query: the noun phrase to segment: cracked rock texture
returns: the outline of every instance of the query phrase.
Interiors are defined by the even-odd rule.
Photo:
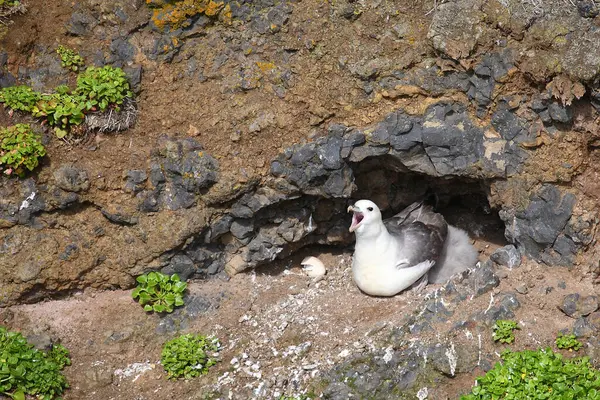
[[[88,287],[131,287],[137,274],[156,269],[196,279],[241,272],[292,254],[308,244],[351,246],[346,206],[357,197],[373,197],[388,215],[433,192],[444,207],[458,196],[481,212],[500,216],[507,246],[492,259],[495,264],[516,268],[522,255],[555,266],[584,265],[590,257],[597,223],[594,212],[598,194],[583,181],[595,173],[594,157],[598,141],[597,106],[600,58],[594,48],[599,42],[593,7],[567,7],[560,1],[545,2],[543,10],[517,1],[463,0],[438,4],[431,13],[418,13],[426,29],[409,19],[396,18],[376,31],[380,49],[340,47],[315,40],[298,4],[291,2],[230,2],[232,27],[218,18],[196,15],[177,28],[162,29],[143,7],[135,5],[81,3],[66,17],[61,31],[89,44],[81,52],[90,63],[123,66],[140,100],[140,126],[149,139],[130,167],[112,171],[110,161],[92,160],[99,144],[85,145],[90,153],[45,165],[38,174],[23,180],[0,179],[0,272],[0,304],[39,300],[46,295]],[[35,49],[36,57],[20,62],[0,53],[0,82],[4,86],[16,81],[46,90],[69,80],[48,43],[33,36],[28,47],[18,41],[14,49]],[[323,73],[335,81],[353,99],[343,107],[329,106],[334,101],[310,100],[302,90],[316,76],[304,71],[314,64],[326,66]],[[394,5],[337,4],[328,18],[359,29],[394,12]],[[167,108],[178,100],[154,103],[164,92],[158,69],[170,70],[166,89],[194,97],[196,84],[214,95],[215,106]],[[352,108],[374,110],[373,117],[353,117]],[[285,140],[285,132],[306,129],[308,138],[296,134],[293,141]],[[202,121],[180,114],[188,109],[206,116]],[[242,106],[242,96],[256,99],[257,107]],[[128,139],[111,139],[126,152]],[[168,109],[154,120],[151,113]],[[250,140],[253,154],[244,154]],[[305,107],[291,101],[297,95]]]
[[[165,339],[211,315],[230,340],[229,358],[222,370],[239,398],[289,394],[315,388],[326,398],[413,399],[426,388],[440,392],[460,380],[491,369],[499,349],[488,334],[496,319],[516,319],[525,323],[518,342],[525,347],[555,340],[544,324],[587,340],[585,351],[597,360],[600,313],[597,293],[590,293],[599,276],[597,239],[600,180],[600,14],[595,1],[458,0],[441,2],[284,0],[226,1],[216,15],[185,15],[178,25],[160,20],[162,1],[85,0],[74,4],[29,0],[30,11],[0,33],[0,88],[25,83],[48,93],[59,84],[72,84],[76,75],[62,68],[54,50],[59,42],[78,50],[89,65],[122,66],[136,95],[137,116],[112,134],[95,131],[63,141],[26,115],[0,110],[1,126],[22,122],[37,124],[48,152],[37,170],[23,179],[0,178],[0,321],[11,320],[8,305],[38,302],[88,289],[131,289],[140,273],[157,270],[189,280],[206,279],[186,299],[186,306],[163,318],[123,313],[121,326],[76,349],[90,358],[73,368],[88,369],[73,389],[109,397],[127,385],[110,370],[125,358],[98,365],[95,352],[118,354],[136,339],[159,349]],[[346,207],[359,198],[373,198],[388,217],[414,201],[431,199],[451,223],[466,229],[482,251],[481,263],[423,297],[411,294],[387,300],[362,297],[351,281],[349,267],[353,241]],[[296,262],[306,249],[334,248],[342,253],[323,281],[310,283],[273,269]],[[184,399],[199,387],[142,378],[143,385]],[[345,295],[361,311],[348,320],[339,299]],[[124,291],[119,310],[129,310],[130,295]],[[33,339],[42,347],[50,341],[44,333]],[[135,384],[118,395],[140,394]],[[89,329],[91,319],[79,321]],[[201,291],[213,284],[213,293]]]

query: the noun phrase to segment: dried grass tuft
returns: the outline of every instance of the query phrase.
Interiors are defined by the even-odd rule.
[[[19,13],[25,13],[27,9],[27,6],[25,2],[22,1],[17,4],[12,6],[0,6],[0,24],[7,25],[11,24],[12,22],[9,17]]]
[[[106,111],[87,114],[85,120],[85,124],[88,130],[103,132],[116,132],[126,130],[133,126],[136,120],[138,112],[136,102],[132,99],[126,98],[123,103],[119,112],[112,109]]]

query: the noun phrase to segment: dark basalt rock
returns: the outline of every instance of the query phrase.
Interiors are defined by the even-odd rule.
[[[495,321],[500,320],[514,319],[515,316],[514,311],[520,308],[521,304],[518,300],[517,295],[513,293],[508,293],[503,295],[498,304],[492,307],[486,312],[477,313],[470,318],[471,320],[484,322],[489,327],[494,325]]]
[[[5,52],[0,52],[0,88],[10,87],[16,85],[16,78],[6,69],[7,53]]]
[[[563,235],[561,240],[557,240],[566,226],[571,216],[576,199],[572,193],[562,193],[556,186],[549,184],[544,184],[538,193],[531,196],[530,202],[524,210],[504,210],[500,212],[500,216],[506,223],[505,235],[509,241],[517,245],[522,252],[531,257],[548,261],[548,257],[568,263],[568,258],[574,253],[561,254],[561,252],[575,251],[576,247],[569,246],[564,242],[570,239]]]
[[[89,9],[82,8],[74,12],[73,12],[69,20],[66,25],[67,32],[72,35],[77,36],[85,36],[90,35],[92,30],[98,25],[98,17],[93,15]]]
[[[401,111],[390,114],[379,124],[363,131],[352,130],[338,125],[334,127],[335,133],[309,144],[293,146],[274,160],[271,165],[271,173],[275,176],[283,178],[304,193],[328,198],[349,197],[353,189],[353,171],[349,168],[350,164],[360,162],[366,159],[391,154],[405,170],[425,173],[434,176],[480,174],[483,163],[483,173],[491,177],[503,177],[507,172],[500,167],[503,147],[488,159],[484,158],[484,139],[483,130],[475,126],[470,120],[464,107],[456,104],[438,104],[430,107],[422,118],[416,117],[409,117]],[[513,152],[514,159],[503,163],[514,165],[522,154]]]
[[[497,249],[491,254],[490,258],[495,264],[506,267],[510,269],[516,268],[521,265],[521,255],[514,245],[507,245]]]
[[[134,225],[138,223],[138,217],[133,210],[130,210],[125,207],[120,206],[111,204],[101,209],[101,214],[105,217],[110,221],[117,224],[126,225]]]
[[[195,277],[200,278],[206,278],[217,275],[222,272],[225,266],[226,257],[225,246],[218,244],[208,244],[196,242],[187,247],[184,252],[194,263],[196,267],[194,274]]]
[[[175,255],[171,260],[169,265],[161,269],[161,273],[168,275],[177,274],[183,282],[184,281],[193,276],[196,271],[196,268],[193,260],[189,257],[185,255]]]
[[[233,236],[241,240],[245,239],[249,237],[253,234],[254,230],[254,223],[252,219],[237,219],[232,222],[230,230]]]
[[[178,332],[189,327],[190,323],[201,315],[205,314],[208,310],[219,308],[220,302],[223,296],[209,297],[195,294],[184,296],[185,307],[178,307],[171,313],[162,317],[157,325],[154,332],[159,335],[166,335]]]
[[[132,64],[130,65],[126,65],[122,67],[123,70],[127,77],[132,91],[137,95],[139,95],[141,91],[142,65],[138,64]]]
[[[231,209],[231,215],[238,218],[252,218],[259,211],[264,209],[269,206],[276,204],[283,201],[297,198],[299,196],[292,195],[267,187],[257,188],[255,192],[248,193],[244,195],[237,201],[233,205]]]
[[[113,40],[110,45],[110,54],[107,60],[107,64],[110,64],[119,67],[123,67],[133,62],[136,52],[136,47],[132,45],[126,37],[118,37]]]
[[[549,104],[548,109],[550,118],[555,121],[561,123],[570,123],[572,120],[572,110],[568,107],[564,106],[557,102],[553,102]]]
[[[500,284],[500,280],[494,271],[492,267],[491,262],[487,261],[476,267],[473,270],[466,279],[465,283],[472,285],[475,296],[479,296],[488,292]]]
[[[125,176],[126,182],[124,188],[125,191],[131,192],[135,194],[143,190],[145,186],[145,183],[147,179],[147,175],[145,171],[141,170],[130,170],[125,172]]]
[[[214,223],[210,223],[210,228],[206,235],[206,239],[205,239],[207,243],[213,242],[219,238],[226,233],[229,232],[233,221],[234,217],[228,214],[227,214],[217,219]]]
[[[90,185],[87,172],[72,165],[63,165],[54,171],[53,175],[57,186],[65,191],[74,192],[79,192],[87,190]]]
[[[495,87],[495,81],[488,76],[480,77],[477,73],[469,78],[469,82],[471,85],[467,93],[468,97],[481,107],[491,104],[493,91]]]
[[[161,148],[154,156],[149,175],[151,182],[156,190],[145,193],[140,210],[155,211],[159,209],[167,209],[174,210],[191,207],[197,202],[197,196],[214,184],[218,178],[218,163],[213,157],[205,153],[202,146],[193,139],[189,138],[180,140],[174,140],[163,137]]]
[[[598,309],[599,305],[599,301],[597,296],[582,296],[578,293],[574,293],[568,295],[564,298],[562,303],[559,307],[564,313],[570,317],[575,318],[584,317],[594,312]]]
[[[439,175],[467,175],[473,172],[474,165],[483,157],[483,132],[472,124],[461,105],[446,105],[442,104],[430,107],[424,117],[422,132],[423,144],[427,154]]]
[[[527,133],[525,128],[521,122],[514,113],[509,110],[505,109],[496,111],[493,115],[491,124],[501,135],[503,139],[508,140],[512,140],[520,136],[526,135]]]

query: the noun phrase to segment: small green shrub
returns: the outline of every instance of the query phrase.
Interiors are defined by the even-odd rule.
[[[53,127],[56,135],[60,138],[65,137],[68,133],[73,131],[73,127],[80,124],[84,121],[86,112],[99,110],[104,111],[111,107],[118,111],[125,98],[132,96],[127,78],[122,69],[106,66],[101,68],[89,67],[86,71],[79,74],[77,81],[77,87],[73,92],[67,85],[60,85],[55,89],[55,93],[47,94],[42,94],[27,86],[16,86],[0,89],[0,102],[12,110],[30,112],[35,117],[44,118],[49,126]],[[65,51],[70,50],[59,46],[59,51],[63,52],[62,57]],[[72,62],[77,63],[77,59],[71,59]]]
[[[206,337],[202,335],[198,335],[186,334],[167,342],[162,349],[161,362],[170,379],[176,379],[182,377],[187,379],[206,374],[211,366],[215,365],[217,361],[212,354],[218,351],[220,346],[218,339],[212,336]]]
[[[564,335],[560,332],[557,338],[556,337],[555,343],[559,349],[565,349],[577,351],[583,346],[582,343],[577,340],[575,334]]]
[[[0,0],[0,7],[11,7],[18,6],[20,3],[20,1],[16,0]]]
[[[63,46],[59,45],[56,51],[59,55],[61,59],[61,63],[62,67],[69,69],[73,71],[78,71],[79,68],[84,65],[84,61],[82,57],[78,53],[73,50]]]
[[[509,344],[513,342],[515,338],[513,331],[516,329],[520,329],[518,325],[515,321],[507,320],[497,320],[493,328],[493,339],[498,342],[503,343]]]
[[[554,352],[549,348],[544,350],[513,352],[507,350],[502,353],[503,363],[496,363],[493,369],[487,372],[485,376],[477,378],[477,385],[473,387],[471,393],[461,396],[460,400],[558,399],[600,400],[600,371],[593,368],[587,357],[570,359],[564,359],[562,355]]]
[[[31,88],[22,84],[21,86],[13,86],[0,89],[0,103],[4,103],[7,108],[20,111],[31,112],[34,106],[41,98],[41,94],[35,91]]]
[[[137,277],[138,286],[133,290],[132,295],[133,299],[138,299],[139,303],[144,306],[145,311],[165,312],[169,313],[173,311],[174,307],[184,305],[183,295],[188,283],[181,282],[179,277],[176,273],[170,276],[157,272],[152,272]]]
[[[71,364],[68,350],[60,345],[56,345],[46,353],[34,348],[20,333],[8,331],[5,327],[0,327],[0,394],[8,396],[15,400],[25,400],[25,394],[35,396],[39,399],[48,400],[58,398],[69,385],[60,371],[67,365]]]
[[[41,100],[32,108],[32,113],[34,117],[41,117],[46,118],[48,125],[53,127],[57,137],[62,138],[67,135],[71,127],[82,123],[85,117],[84,112],[86,108],[86,104],[82,98],[78,96],[72,96],[67,93],[56,93],[49,95],[43,95]]]
[[[109,66],[105,66],[100,68],[93,67],[89,67],[77,77],[77,86],[76,93],[84,97],[88,106],[97,106],[101,111],[105,111],[109,106],[114,105],[116,110],[119,111],[121,105],[126,97],[132,97],[128,80],[126,75],[122,69]]]
[[[25,124],[19,124],[9,127],[0,129],[0,170],[6,175],[16,174],[18,176],[24,176],[26,170],[32,171],[39,163],[39,159],[45,155],[46,151],[42,143],[39,135],[35,134],[29,125]]]

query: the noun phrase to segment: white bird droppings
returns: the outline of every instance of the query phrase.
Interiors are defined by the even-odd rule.
[[[32,192],[21,204],[19,208],[19,212],[20,211],[29,207],[30,203],[31,200],[32,202],[35,198],[36,194],[35,192]]]
[[[457,354],[455,348],[454,343],[451,343],[450,347],[446,350],[445,354],[448,359],[449,364],[450,368],[450,372],[452,376],[455,376],[455,372],[457,364]]]
[[[114,375],[121,380],[135,375],[131,382],[135,382],[142,374],[155,368],[155,364],[153,364],[147,361],[143,363],[134,363],[129,365],[123,369],[118,369],[114,371]]]
[[[386,363],[386,364],[390,362],[392,360],[393,354],[393,350],[391,346],[390,346],[385,349],[385,353],[383,357],[383,359]]]

